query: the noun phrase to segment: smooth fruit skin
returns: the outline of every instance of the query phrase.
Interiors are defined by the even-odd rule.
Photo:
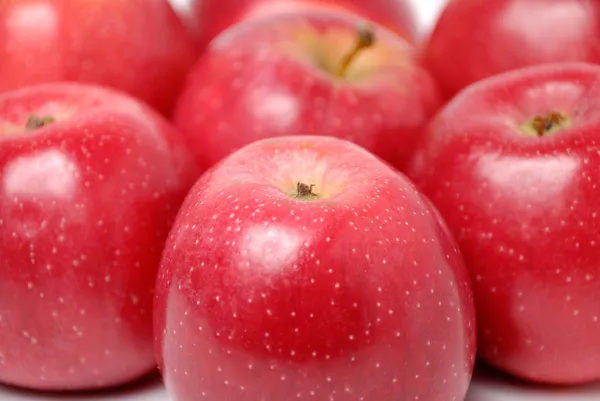
[[[565,384],[600,379],[600,232],[598,228],[600,189],[597,184],[600,177],[600,67],[577,63],[565,63],[513,71],[481,82],[464,91],[448,104],[433,121],[408,170],[409,175],[438,208],[458,241],[472,278],[478,312],[479,338],[479,354],[491,364],[521,378],[538,382]],[[531,118],[558,110],[571,117],[571,125],[545,137],[528,136],[519,131],[519,126]]]
[[[271,137],[302,134],[326,135],[353,141],[401,169],[410,155],[415,143],[427,121],[438,109],[441,103],[433,78],[419,65],[415,50],[407,42],[377,26],[373,27],[376,39],[375,45],[358,56],[351,71],[357,78],[338,78],[320,66],[328,57],[340,65],[343,56],[351,51],[357,40],[357,26],[364,21],[337,13],[305,12],[271,17],[243,23],[225,32],[214,41],[193,69],[175,110],[173,121],[190,142],[200,164],[208,168],[234,151],[254,141]]]
[[[536,64],[574,61],[600,64],[600,2],[588,0],[449,0],[433,31],[426,47],[424,56],[427,66],[433,73],[448,99],[473,82],[507,71]]]
[[[227,158],[199,179],[180,211],[166,245],[158,277],[155,304],[156,349],[167,390],[174,401],[192,401],[200,397],[209,401],[273,401],[312,398],[316,399],[397,401],[401,400],[443,401],[464,399],[471,378],[475,349],[475,324],[471,290],[461,256],[435,210],[406,178],[354,144],[333,138],[297,136],[258,141]],[[299,181],[316,185],[316,193],[324,193],[326,198],[305,200],[290,196]]]
[[[213,39],[229,27],[243,20],[278,13],[292,13],[313,8],[349,13],[363,17],[385,26],[410,41],[415,40],[417,29],[415,17],[408,1],[403,0],[257,0],[192,0],[192,14],[196,23],[198,37],[203,48]]]
[[[71,81],[109,86],[126,92],[146,102],[161,112],[169,115],[188,71],[197,57],[196,45],[167,0],[12,0],[0,2],[0,61],[0,92],[38,84],[63,81]]]
[[[162,248],[174,216],[186,193],[197,178],[198,172],[179,134],[155,112],[125,95],[97,87],[74,84],[50,84],[3,93],[0,100],[0,382],[33,389],[54,390],[92,389],[121,384],[147,373],[155,367],[152,327],[152,296]],[[58,121],[26,133],[24,126],[30,114],[55,116]]]

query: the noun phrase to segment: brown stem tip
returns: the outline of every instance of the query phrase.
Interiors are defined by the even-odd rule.
[[[364,49],[368,48],[374,45],[375,41],[376,41],[375,34],[371,25],[367,23],[363,23],[357,27],[358,37],[354,47],[346,56],[343,60],[336,74],[340,77],[344,77],[346,74],[348,69],[352,63],[360,53]]]
[[[543,136],[561,127],[566,120],[565,116],[557,112],[552,112],[544,116],[538,116],[533,119],[531,123],[532,127],[539,137]]]
[[[52,124],[55,120],[54,118],[49,116],[41,117],[33,115],[29,116],[29,117],[25,126],[26,130],[30,131],[38,129],[48,124]]]
[[[308,185],[304,183],[298,181],[297,185],[295,197],[301,199],[313,199],[318,197],[318,195],[313,192],[314,184]]]

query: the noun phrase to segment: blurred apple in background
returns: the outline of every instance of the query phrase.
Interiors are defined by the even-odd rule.
[[[155,309],[156,350],[167,389],[173,401],[197,401],[199,396],[210,400],[269,401],[304,399],[348,401],[363,400],[410,400],[433,401],[464,400],[471,376],[475,353],[475,321],[471,290],[463,260],[437,212],[404,176],[356,145],[334,138],[299,136],[257,141],[226,158],[198,181],[180,211],[167,242],[157,282]]]
[[[63,390],[101,388],[124,383],[151,371],[155,366],[152,339],[152,295],[163,244],[174,216],[187,192],[197,177],[197,170],[179,134],[164,120],[149,108],[122,94],[96,87],[73,84],[51,84],[3,93],[0,100],[0,382],[34,389]]]
[[[197,53],[196,45],[167,0],[79,0],[15,0],[0,2],[0,23],[3,28],[0,32],[0,92],[35,84],[68,80],[106,85],[125,91],[143,100],[165,114],[169,113],[188,71],[193,64]]]
[[[409,0],[260,0],[171,0],[190,10],[196,25],[197,33],[203,47],[222,31],[242,20],[274,14],[303,11],[307,9],[317,9],[351,13],[374,21],[392,30],[411,41],[415,38],[417,26]]]
[[[418,64],[414,48],[398,36],[378,26],[365,24],[363,20],[343,14],[307,11],[242,22],[224,32],[213,41],[192,72],[174,113],[174,122],[190,142],[200,164],[209,167],[235,150],[258,139],[295,134],[329,135],[353,141],[401,169],[408,157],[425,124],[441,104],[433,78]]]
[[[600,216],[600,151],[600,67],[581,63],[552,65],[531,67],[489,78],[467,88],[454,98],[433,121],[408,170],[409,174],[439,209],[458,241],[471,273],[478,313],[479,335],[479,354],[492,365],[521,378],[533,381],[557,384],[578,383],[600,379],[600,233],[598,229]]]
[[[432,33],[425,50],[426,64],[438,81],[445,96],[449,98],[468,85],[484,78],[516,68],[551,62],[580,61],[600,64],[600,2],[585,0],[454,0],[447,3]]]

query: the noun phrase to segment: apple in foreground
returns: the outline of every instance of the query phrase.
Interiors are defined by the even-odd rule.
[[[291,136],[258,141],[234,153],[205,174],[193,187],[178,215],[166,245],[158,276],[155,303],[156,352],[167,389],[173,401],[220,400],[257,401],[304,399],[348,401],[353,400],[411,400],[432,401],[463,400],[470,382],[475,352],[475,315],[468,275],[453,240],[434,208],[409,180],[365,150],[349,142],[323,136]]]
[[[336,13],[305,12],[271,17],[238,24],[215,39],[192,71],[174,112],[174,123],[189,140],[200,164],[209,167],[236,150],[256,140],[287,135],[311,134],[337,137],[354,142],[401,169],[408,158],[422,129],[441,104],[434,81],[418,63],[414,48],[401,38],[374,25],[365,24],[363,20]]]
[[[598,229],[600,188],[597,184],[600,176],[600,67],[581,63],[561,63],[551,65],[530,67],[486,79],[465,90],[446,106],[433,121],[408,170],[409,174],[441,212],[459,243],[472,277],[478,314],[480,355],[492,365],[521,378],[538,382],[568,384],[600,379],[600,255],[598,248],[600,233]]]
[[[424,58],[429,69],[433,72],[445,96],[449,98],[473,82],[504,72],[523,67],[547,63],[575,61],[600,64],[600,1],[563,0],[454,0],[448,2],[441,14],[426,46]]]
[[[188,71],[196,60],[197,52],[193,39],[167,0],[87,0],[83,1],[61,0],[15,0],[0,2],[0,61],[0,92],[38,84],[62,81],[72,81],[105,85],[124,91],[146,102],[163,113],[170,113]]]
[[[294,13],[304,11],[308,9],[318,9],[326,11],[342,12],[360,16],[379,23],[410,41],[414,40],[416,36],[416,22],[408,0],[258,0],[192,0],[191,13],[196,26],[196,33],[203,47],[223,31],[229,27],[243,20],[283,13]]]
[[[199,174],[177,132],[154,111],[126,95],[98,87],[78,84],[48,84],[4,93],[0,98],[0,382],[33,389],[54,390],[93,389],[124,383],[151,371],[155,366],[152,327],[152,296],[162,248],[177,209]]]

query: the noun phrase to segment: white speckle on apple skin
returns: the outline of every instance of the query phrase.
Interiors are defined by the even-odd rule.
[[[448,399],[464,397],[475,357],[473,307],[460,257],[448,234],[436,221],[429,207],[396,172],[349,143],[326,138],[307,137],[289,142],[265,141],[227,159],[198,182],[181,209],[165,249],[157,286],[156,313],[157,352],[169,394],[177,401],[193,400],[192,394],[205,394],[208,399],[277,400],[311,396],[341,401],[361,399]],[[298,181],[314,184],[316,193],[329,195],[323,200],[301,201],[288,195]]]

